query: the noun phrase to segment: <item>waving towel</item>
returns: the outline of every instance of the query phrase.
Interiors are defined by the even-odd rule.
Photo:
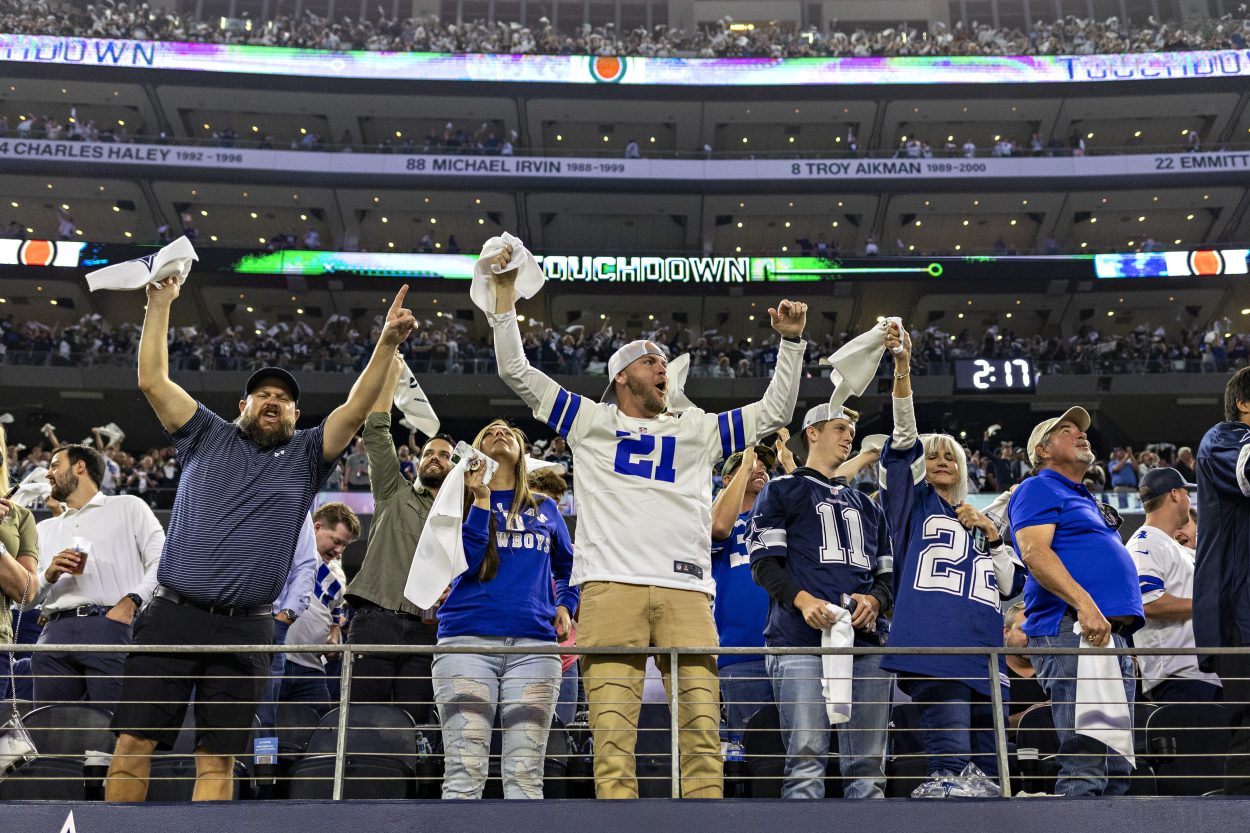
[[[1075,704],[1075,732],[1100,741],[1125,758],[1131,767],[1136,768],[1132,732],[1132,714],[1127,701],[1124,682],[1117,655],[1093,655],[1085,652],[1094,648],[1083,635],[1080,636]],[[1080,622],[1074,624],[1074,633],[1081,634]]]
[[[853,339],[821,362],[834,368],[830,376],[835,389],[829,400],[830,412],[836,411],[849,397],[862,395],[876,375],[885,347],[886,334],[890,324],[895,323],[901,324],[901,318],[885,318],[868,331]]]
[[[440,426],[440,420],[434,411],[411,369],[405,365],[404,371],[398,379],[394,395],[394,404],[404,415],[401,424],[428,437],[436,435]]]
[[[184,283],[190,271],[192,262],[197,261],[198,257],[189,239],[183,236],[162,248],[152,255],[111,265],[86,274],[89,289],[94,292],[101,289],[122,290],[135,290],[172,276],[177,278],[179,285]]]
[[[667,381],[665,400],[667,410],[673,413],[679,413],[694,406],[684,392],[684,388],[689,371],[690,363],[690,353],[684,353],[666,365]]]
[[[471,298],[477,307],[488,314],[495,313],[495,291],[493,275],[517,269],[516,292],[521,298],[532,298],[542,287],[545,281],[545,275],[532,254],[525,247],[522,240],[505,231],[500,237],[492,237],[484,243],[480,256],[474,267],[474,275],[470,291]],[[505,245],[511,246],[512,254],[508,265],[500,270],[492,260],[505,249]]]
[[[49,470],[45,467],[37,467],[27,474],[12,494],[11,499],[13,503],[28,508],[34,504],[36,500],[45,499],[51,495],[51,484],[47,477]]]
[[[831,725],[837,725],[849,721],[851,714],[853,667],[854,656],[847,654],[822,654],[822,691],[826,704],[827,714]],[[822,630],[822,648],[851,648],[854,643],[854,631],[851,625],[851,615],[845,608],[830,603],[825,606],[836,617],[833,626]]]

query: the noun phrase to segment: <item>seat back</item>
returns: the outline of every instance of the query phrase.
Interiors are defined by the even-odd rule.
[[[1146,729],[1148,750],[1157,755],[1155,767],[1158,795],[1200,795],[1223,787],[1224,770],[1229,749],[1230,734],[1228,713],[1222,705],[1215,703],[1176,704],[1162,705],[1149,715]]]
[[[23,723],[30,732],[36,748],[41,756],[73,756],[82,757],[88,750],[105,753],[111,753],[115,744],[115,738],[110,727],[112,713],[103,707],[85,703],[68,703],[43,706],[32,710],[23,717]]]
[[[411,716],[401,707],[388,704],[360,704],[350,706],[348,713],[349,722],[345,749],[350,754],[381,755],[401,759],[414,767],[417,754],[416,741],[416,726]],[[339,709],[333,709],[325,714],[309,738],[306,751],[311,755],[336,753],[337,744]]]
[[[744,743],[746,759],[747,785],[746,794],[753,798],[780,798],[785,764],[785,750],[779,726],[779,713],[776,705],[768,704],[760,708],[748,721],[745,732]]]

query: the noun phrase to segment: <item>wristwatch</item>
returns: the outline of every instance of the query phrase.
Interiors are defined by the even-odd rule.
[[[132,592],[133,593],[127,593],[125,597],[131,600],[135,605],[136,609],[143,607],[143,601],[142,597],[137,594]]]
[[[286,608],[279,611],[279,613],[283,614],[290,622],[294,622],[297,617],[293,609]]]

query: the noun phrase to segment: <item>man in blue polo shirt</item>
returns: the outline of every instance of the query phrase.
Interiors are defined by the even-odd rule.
[[[747,522],[760,490],[769,482],[769,473],[776,459],[774,450],[763,445],[750,447],[727,458],[721,472],[725,487],[712,505],[712,570],[716,588],[714,615],[721,647],[762,647],[769,606],[769,594],[753,580],[746,542]],[[762,655],[723,654],[718,657],[721,696],[726,712],[726,723],[729,734],[744,739],[744,731],[751,716],[764,705],[773,702],[772,686]]]
[[[1014,543],[1029,572],[1024,591],[1027,618],[1024,628],[1031,646],[1077,648],[1083,635],[1093,647],[1126,646],[1124,637],[1142,626],[1144,617],[1135,563],[1116,530],[1121,520],[1114,510],[1097,502],[1081,481],[1095,458],[1086,435],[1091,419],[1083,408],[1073,407],[1057,418],[1042,421],[1031,433],[1027,453],[1036,473],[1017,488],[1009,501],[1008,512]],[[1078,659],[1077,655],[1033,655],[1032,660],[1039,681],[1052,700],[1052,714],[1060,742],[1058,793],[1071,796],[1123,795],[1128,789],[1129,763],[1098,740],[1076,733]],[[1131,656],[1121,656],[1119,664],[1130,714],[1134,695],[1134,677]]]
[[[410,335],[416,321],[403,304],[407,286],[397,293],[369,363],[342,404],[314,429],[297,430],[299,387],[292,375],[280,368],[261,368],[248,379],[234,423],[216,416],[169,378],[167,346],[170,308],[180,291],[175,277],[147,286],[148,303],[139,349],[139,385],[178,452],[183,471],[175,497],[153,598],[133,627],[135,645],[247,645],[273,643],[272,607],[290,570],[300,529],[317,491],[367,415],[381,389],[399,345]],[[194,691],[196,772],[193,800],[223,800],[232,797],[234,756],[245,752],[255,707],[261,697],[269,667],[269,655],[249,653],[139,653],[128,656],[120,702],[112,723],[118,739],[105,788],[108,801],[143,801],[147,794],[152,751],[173,746]]]

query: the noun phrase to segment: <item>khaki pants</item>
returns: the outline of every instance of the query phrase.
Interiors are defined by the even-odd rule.
[[[614,646],[648,648],[716,646],[717,634],[707,594],[694,591],[610,582],[587,582],[582,589],[577,640],[578,647]],[[635,798],[639,797],[634,754],[645,672],[646,651],[637,655],[583,655],[581,661],[594,744],[594,769],[597,798]],[[720,798],[723,794],[723,768],[719,739],[719,695],[716,658],[710,655],[679,657],[678,678],[678,721],[682,796],[686,798]],[[671,699],[670,656],[660,653],[655,657]]]

